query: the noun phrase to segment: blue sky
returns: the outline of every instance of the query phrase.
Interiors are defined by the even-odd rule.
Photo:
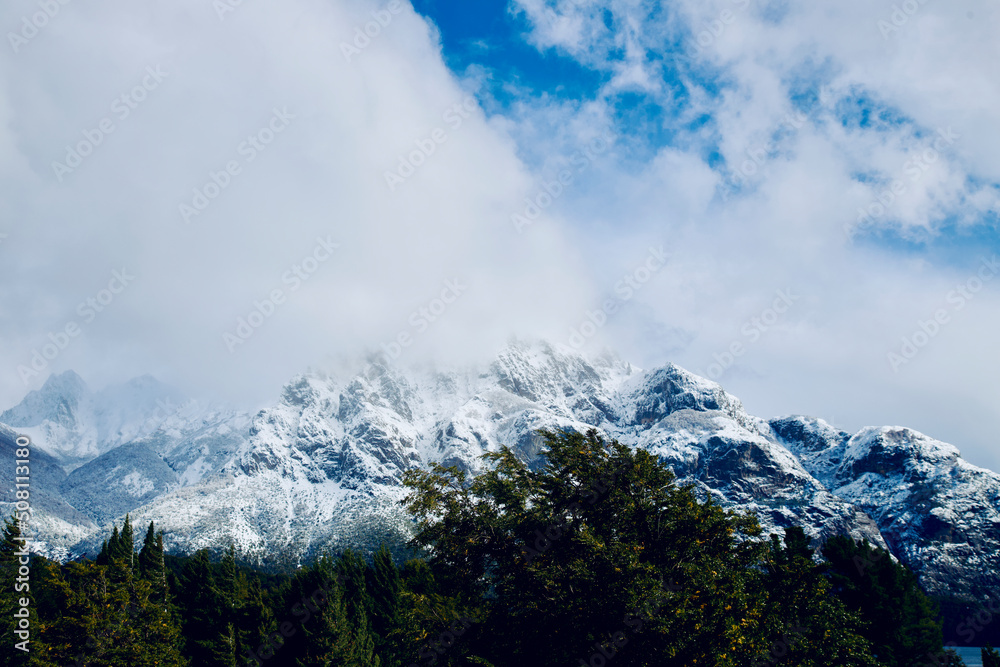
[[[532,24],[522,6],[512,0],[486,0],[475,4],[442,0],[416,0],[413,8],[439,28],[443,59],[458,78],[486,71],[487,75],[476,77],[478,99],[492,113],[509,114],[517,104],[554,100],[578,104],[604,98],[609,103],[609,119],[627,140],[629,149],[621,159],[649,160],[664,146],[697,151],[704,161],[724,175],[733,169],[720,154],[713,135],[714,121],[711,105],[690,116],[690,88],[696,88],[711,100],[732,84],[725,69],[710,63],[696,63],[684,55],[699,41],[694,31],[651,45],[643,52],[669,93],[669,105],[642,90],[605,90],[612,76],[614,62],[624,60],[623,49],[610,50],[606,61],[594,63],[578,60],[557,45],[541,48],[531,42]],[[934,130],[923,126],[899,107],[882,99],[877,91],[860,85],[853,86],[828,108],[818,99],[818,90],[836,77],[838,67],[827,59],[821,63],[807,61],[791,71],[787,81],[788,102],[795,111],[813,117],[814,122],[839,123],[844,130],[887,137],[907,132],[915,140],[933,140]],[[854,242],[882,252],[921,257],[933,263],[961,268],[972,253],[1000,251],[997,211],[975,211],[960,222],[954,211],[940,210],[928,220],[933,229],[867,228],[855,231]],[[779,25],[789,16],[788,8],[775,5],[760,10],[760,20]],[[856,173],[856,182],[891,185],[893,174]],[[966,189],[997,190],[1000,184],[968,174]],[[597,18],[606,27],[614,30],[614,12],[604,9]],[[647,15],[651,22],[668,10],[661,8]],[[885,216],[887,224],[895,219],[891,212]]]
[[[757,415],[812,414],[852,431],[867,425],[907,425],[959,446],[971,461],[1000,470],[996,332],[1000,327],[1000,282],[988,264],[1000,250],[1000,175],[999,7],[989,0],[922,3],[912,15],[894,15],[893,2],[828,0],[800,3],[741,0],[485,0],[480,2],[331,0],[243,3],[224,15],[202,0],[106,6],[68,4],[32,37],[7,42],[0,63],[0,282],[0,408],[15,403],[49,374],[73,368],[94,386],[151,373],[195,395],[208,393],[251,407],[267,405],[290,378],[308,368],[350,364],[406,335],[416,336],[399,363],[485,362],[514,334],[572,346],[576,333],[660,247],[671,257],[582,348],[590,354],[609,348],[642,368],[673,362],[720,382]],[[418,333],[410,318],[453,280],[469,286],[453,308]],[[276,289],[287,297],[236,350],[226,339]],[[32,0],[14,0],[0,9],[0,23],[13,35],[38,8]],[[299,283],[284,282],[323,242],[343,248]],[[123,269],[137,278],[90,317],[88,307]],[[780,294],[793,294],[793,308],[763,331],[756,326]],[[941,312],[948,321],[902,363],[899,354]],[[81,329],[51,360],[38,355],[72,325]],[[67,175],[53,165],[79,159]],[[135,107],[120,117],[123,95]]]
[[[816,291],[846,288],[843,294],[815,298],[817,302],[842,300],[865,286],[866,279],[842,274],[857,262],[887,268],[886,286],[909,281],[927,291],[923,298],[896,296],[896,300],[926,301],[923,312],[936,312],[961,283],[1000,248],[996,161],[981,154],[970,159],[969,144],[935,143],[941,131],[961,142],[989,131],[981,120],[954,131],[921,79],[951,76],[946,66],[901,74],[877,73],[880,60],[906,61],[908,48],[891,40],[917,39],[928,59],[944,44],[916,22],[952,24],[958,35],[969,36],[967,7],[914,17],[908,32],[887,28],[881,7],[853,4],[840,15],[841,33],[809,34],[809,12],[784,4],[756,5],[739,0],[705,3],[494,1],[475,4],[426,0],[413,5],[439,29],[443,59],[456,77],[467,82],[491,115],[512,120],[519,158],[544,177],[558,157],[575,152],[574,137],[563,130],[586,116],[592,127],[612,128],[616,149],[594,169],[583,193],[553,205],[596,264],[620,240],[658,234],[683,238],[701,252],[714,233],[746,237],[745,250],[773,253],[775,243],[760,242],[761,236],[790,233],[751,218],[772,215],[783,206],[773,172],[798,170],[807,181],[823,177],[828,164],[840,162],[842,198],[856,201],[830,216],[844,234],[797,235],[799,244],[835,244],[829,253],[846,261]],[[643,205],[621,201],[624,193],[642,196],[634,184],[647,178],[666,154],[681,155],[724,184],[676,219],[653,221]],[[655,313],[655,307],[620,324],[633,355],[660,362],[663,356],[686,356],[705,335]],[[736,363],[721,381],[752,395],[775,378],[764,362]],[[893,333],[879,340],[895,376],[910,363],[894,363]],[[803,142],[825,142],[826,150],[812,163],[803,158]],[[805,265],[777,272],[807,284],[814,282]],[[714,259],[730,270],[740,261],[722,254]],[[691,237],[691,226],[715,227],[708,235]],[[823,252],[803,258],[803,264],[824,264]],[[913,334],[906,315],[894,333]],[[921,283],[932,276],[943,285],[937,289]],[[704,375],[718,352],[696,369]],[[779,345],[775,366],[787,364]],[[828,12],[829,3],[817,3],[817,13]],[[996,20],[995,9],[978,14]],[[786,260],[778,255],[768,261],[780,265]],[[885,309],[877,298],[867,307]],[[924,380],[934,385],[935,370]],[[734,135],[743,145],[733,151]],[[734,294],[720,304],[741,300]]]
[[[490,70],[491,78],[481,101],[495,100],[506,107],[521,95],[539,96],[543,94],[565,99],[593,98],[597,93],[606,76],[554,51],[541,52],[526,42],[525,35],[530,27],[523,17],[512,11],[507,0],[485,0],[473,4],[446,0],[417,0],[413,5],[415,10],[432,21],[440,30],[444,61],[457,75],[462,76],[471,68],[480,67]]]

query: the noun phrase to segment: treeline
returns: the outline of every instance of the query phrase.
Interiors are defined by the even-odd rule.
[[[285,577],[267,576],[239,564],[233,547],[214,563],[205,550],[185,558],[164,557],[162,537],[151,523],[137,551],[130,519],[113,531],[97,558],[61,565],[37,556],[32,560],[29,593],[15,593],[19,526],[8,520],[0,549],[4,643],[0,665],[193,666],[277,665],[366,667],[555,665],[763,667],[767,665],[904,667],[962,664],[956,655],[942,651],[942,630],[934,605],[920,590],[915,576],[878,548],[839,536],[822,545],[822,560],[801,528],[764,539],[756,519],[724,510],[689,487],[681,487],[655,457],[596,436],[548,432],[545,466],[532,471],[507,450],[487,455],[493,470],[472,480],[454,467],[408,472],[406,506],[417,522],[413,546],[426,556],[397,564],[384,546],[369,560],[354,552],[324,558]],[[31,596],[31,652],[13,651],[14,609],[23,595]]]

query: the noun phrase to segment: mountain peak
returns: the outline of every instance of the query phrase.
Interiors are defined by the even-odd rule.
[[[647,451],[672,468],[681,483],[692,483],[726,507],[755,514],[766,532],[798,524],[815,540],[842,533],[888,547],[921,575],[925,586],[968,593],[997,587],[997,553],[996,525],[1000,525],[1000,476],[964,463],[955,448],[903,427],[866,428],[853,436],[813,417],[791,416],[764,421],[747,413],[741,402],[716,383],[671,364],[640,371],[611,354],[592,355],[541,340],[512,339],[486,364],[452,367],[393,364],[383,357],[357,361],[337,372],[310,371],[291,379],[276,403],[254,415],[169,409],[170,387],[147,376],[91,394],[76,374],[57,375],[13,410],[23,412],[44,399],[66,408],[74,395],[82,402],[71,428],[49,422],[25,430],[43,449],[47,445],[62,465],[78,464],[58,489],[98,521],[108,517],[82,505],[110,488],[120,462],[133,466],[104,509],[112,514],[131,510],[135,520],[162,523],[173,549],[188,552],[232,540],[247,558],[266,562],[280,549],[299,560],[324,550],[407,540],[410,523],[397,504],[405,492],[399,483],[408,469],[440,464],[478,475],[484,468],[482,454],[508,447],[529,466],[543,465],[541,430],[599,430],[605,437]],[[39,409],[23,420],[35,424],[45,411]],[[987,554],[971,563],[967,553]]]
[[[854,475],[873,470],[883,473],[905,463],[927,465],[940,467],[953,465],[960,457],[960,451],[952,445],[941,442],[911,429],[897,426],[866,427],[852,437],[846,448],[844,465],[850,466]]]
[[[40,390],[30,391],[18,405],[0,414],[0,420],[14,427],[32,427],[47,421],[69,427],[74,424],[81,404],[90,398],[90,390],[85,381],[75,372],[71,370],[63,373],[50,375]]]
[[[78,394],[85,393],[88,389],[88,385],[80,375],[73,370],[68,370],[58,374],[51,374],[47,379],[42,388],[42,392],[72,392]]]

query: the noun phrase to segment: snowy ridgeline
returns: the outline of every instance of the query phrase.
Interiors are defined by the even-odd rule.
[[[850,435],[814,418],[788,417],[766,421],[747,414],[739,401],[716,384],[671,365],[643,372],[609,355],[589,359],[569,349],[544,343],[513,342],[487,367],[456,370],[403,370],[372,358],[357,373],[342,377],[315,374],[292,379],[276,405],[253,415],[190,400],[148,376],[95,393],[73,372],[50,378],[43,388],[0,416],[0,421],[34,440],[32,495],[41,552],[56,556],[93,551],[107,532],[102,527],[130,512],[137,526],[153,520],[166,531],[168,548],[185,553],[204,547],[219,550],[231,543],[249,560],[278,568],[299,563],[324,549],[387,543],[399,548],[412,525],[399,506],[403,471],[435,462],[480,472],[482,453],[510,445],[524,461],[536,462],[541,445],[537,429],[597,429],[607,436],[651,452],[724,505],[756,513],[767,532],[801,524],[816,538],[845,533],[885,546],[917,572],[930,592],[971,593],[1000,589],[1000,476],[964,462],[956,448],[902,427],[867,428]],[[13,447],[13,431],[0,429],[0,448]],[[6,490],[0,508],[8,512],[14,489]],[[1,469],[14,458],[3,453]]]

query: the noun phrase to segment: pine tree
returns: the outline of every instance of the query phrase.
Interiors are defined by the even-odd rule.
[[[386,545],[382,544],[374,556],[372,566],[368,568],[368,574],[366,587],[369,592],[372,603],[371,630],[376,640],[376,650],[382,656],[395,655],[396,645],[391,633],[400,625],[401,603],[401,579],[399,571]]]
[[[336,564],[337,575],[343,583],[349,616],[353,624],[367,623],[374,611],[374,602],[367,587],[368,573],[368,567],[363,557],[355,551],[348,549],[342,555]]]
[[[326,597],[321,607],[317,604],[316,621],[304,625],[305,653],[296,659],[295,664],[301,667],[379,667],[382,663],[376,652],[374,639],[369,630],[367,618],[364,614],[352,619],[345,597],[345,593],[341,586],[335,585],[326,589],[322,596],[312,596],[314,604]]]
[[[988,643],[983,647],[981,649],[981,659],[983,667],[1000,667],[1000,653]]]
[[[151,599],[156,602],[165,604],[168,600],[167,574],[164,560],[163,545],[163,533],[156,534],[154,524],[151,520],[141,550],[136,560],[139,576],[149,583],[151,587]]]
[[[130,541],[133,537],[131,525],[127,516],[121,533],[116,525],[113,525],[112,535],[108,541],[107,556],[108,564],[112,563],[116,560],[122,560],[126,567],[131,567],[133,552],[133,545]],[[127,529],[128,535],[124,534]]]
[[[797,665],[851,665],[857,667],[876,664],[870,653],[870,645],[862,636],[863,628],[859,617],[846,609],[841,601],[829,595],[831,585],[824,575],[825,566],[814,561],[814,551],[808,537],[801,527],[786,528],[783,543],[772,533],[769,552],[764,561],[764,576],[760,582],[760,597],[767,600],[764,610],[764,621],[761,625],[770,650],[758,656],[758,662]]]
[[[829,576],[833,585],[832,592],[852,611],[858,613],[866,627],[865,636],[871,640],[873,654],[879,662],[890,667],[905,667],[927,661],[930,656],[942,656],[943,636],[934,605],[920,589],[916,575],[904,566],[893,561],[887,552],[868,543],[841,536],[832,538],[826,542],[822,551],[829,564]]]
[[[103,539],[101,549],[97,557],[96,556],[95,564],[100,565],[107,565],[110,559],[108,541]]]
[[[267,602],[259,581],[256,577],[248,578],[241,571],[241,577],[246,583],[246,595],[238,612],[238,628],[236,652],[237,658],[242,664],[246,664],[248,656],[256,652],[264,642],[267,635],[275,626],[272,610]]]
[[[120,535],[117,524],[113,524],[113,529],[112,534],[108,540],[108,555],[109,559],[123,556],[120,544]]]
[[[236,563],[235,545],[230,545],[229,549],[225,552],[220,563],[217,585],[222,602],[229,611],[234,611],[238,606],[241,599],[241,592],[238,588],[238,567]]]
[[[134,576],[126,560],[121,558],[104,567],[87,561],[67,564],[65,576],[59,566],[48,562],[43,578],[59,615],[43,625],[43,637],[49,649],[40,664],[55,667],[78,662],[82,664],[182,667],[185,663],[180,654],[181,639],[180,630],[165,606],[150,601],[150,584]]]
[[[154,558],[154,553],[156,541],[155,528],[154,522],[152,520],[149,525],[139,553],[138,564],[138,571],[140,575],[148,579],[151,573],[155,569]]]
[[[207,550],[198,550],[186,563],[181,576],[177,598],[183,621],[183,633],[186,640],[185,653],[193,664],[206,667],[229,666],[234,664],[232,636],[227,631],[228,621],[223,600],[217,588]]]
[[[234,544],[229,546],[221,561],[216,582],[222,616],[219,624],[222,643],[225,647],[227,663],[231,656],[234,665],[239,658],[241,651],[239,636],[238,618],[240,609],[245,597],[245,591],[240,590],[240,583]]]
[[[133,568],[135,564],[134,537],[134,532],[130,520],[130,516],[126,514],[120,538],[120,544],[119,549],[121,556],[127,560],[129,568]]]

